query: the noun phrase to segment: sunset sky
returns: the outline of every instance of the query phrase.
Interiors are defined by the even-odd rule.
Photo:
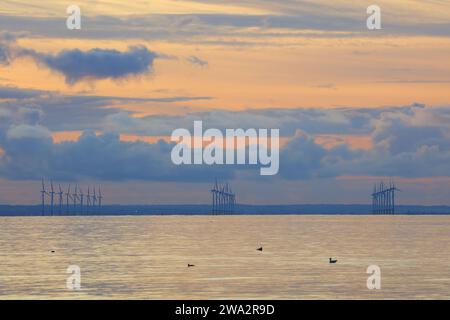
[[[260,0],[208,0],[90,1],[30,1],[1,0],[0,5],[0,204],[38,203],[41,177],[63,184],[102,185],[106,203],[210,203],[209,189],[215,178],[229,181],[237,194],[238,202],[252,204],[336,203],[369,203],[374,182],[393,179],[403,191],[398,197],[402,204],[450,204],[450,1],[404,0],[363,1],[299,0],[274,1]],[[226,166],[194,166],[174,167],[170,159],[170,133],[177,128],[192,129],[193,120],[201,120],[209,128],[278,128],[282,137],[279,175],[261,178],[257,168]],[[366,8],[374,3],[381,7],[382,30],[368,31]],[[81,7],[81,30],[68,30],[66,26],[66,8],[73,3]]]

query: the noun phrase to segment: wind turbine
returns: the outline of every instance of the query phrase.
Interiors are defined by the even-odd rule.
[[[82,215],[83,211],[83,199],[84,197],[81,187],[79,189],[80,194],[79,192],[80,206],[80,212]]]
[[[102,196],[100,186],[98,188],[98,195],[99,193],[98,198],[98,205],[100,209],[101,207],[101,202],[103,197]]]
[[[62,207],[63,197],[63,193],[60,183],[59,185],[59,194],[58,192],[59,200],[59,215],[62,215]]]
[[[230,209],[230,213],[233,213],[234,211],[234,196],[233,192],[231,188],[231,185],[229,188],[229,193]]]
[[[97,199],[96,194],[95,185],[93,188],[93,194],[92,198],[93,202],[92,200],[93,204],[93,208],[95,208]]]
[[[87,202],[87,212],[89,212],[91,203],[91,199],[89,186],[88,185],[87,199],[86,204]]]
[[[44,179],[42,177],[42,188],[41,192],[42,208],[42,214],[44,217],[45,213],[45,195],[48,194],[45,189]]]
[[[220,207],[221,213],[224,213],[225,205],[225,189],[224,185],[222,185],[220,191],[221,209]]]
[[[70,191],[70,187],[71,187],[69,183],[68,188],[68,189],[66,193],[66,210],[67,212],[65,213],[69,214],[69,200],[71,197]]]
[[[73,198],[73,203],[75,213],[74,211],[75,215],[76,213],[76,207],[78,195],[77,192],[78,186],[76,183],[75,190],[74,194],[72,194]]]
[[[219,214],[221,212],[222,204],[222,186],[219,181],[219,184],[216,192],[217,200],[217,208],[216,212]]]
[[[215,184],[211,190],[212,195],[213,213],[213,214],[216,213],[217,209],[217,196],[218,190],[217,177],[215,180]]]
[[[51,216],[53,216],[54,212],[53,213],[54,205],[54,197],[55,191],[54,193],[53,183],[51,179],[51,189],[50,193],[51,201]]]
[[[228,213],[230,208],[229,206],[230,202],[229,200],[230,200],[229,188],[228,181],[225,186],[225,212]]]
[[[399,192],[403,191],[399,189],[395,186],[395,183],[392,183],[392,188],[391,186],[392,194],[392,214],[395,214],[395,191],[401,191]]]
[[[375,214],[377,213],[377,186],[375,182],[373,191],[372,196],[372,213]]]

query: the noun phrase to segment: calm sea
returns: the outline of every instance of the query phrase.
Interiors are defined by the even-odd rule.
[[[450,299],[450,216],[168,216],[102,217],[0,217],[0,298],[75,299],[298,299],[374,299],[385,298],[424,299],[429,298]],[[368,265],[378,265],[381,270],[381,290],[368,290],[366,284],[368,276],[366,272]],[[66,285],[68,265],[78,265],[81,271],[81,290],[68,290]],[[329,257],[338,258],[337,264],[328,264]],[[263,252],[255,250],[262,245]],[[188,269],[188,263],[196,266]]]

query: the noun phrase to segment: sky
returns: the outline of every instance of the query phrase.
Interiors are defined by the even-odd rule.
[[[210,203],[210,187],[216,178],[230,183],[240,203],[253,204],[346,203],[369,203],[374,183],[394,181],[402,191],[398,195],[400,204],[450,204],[450,1],[402,0],[363,1],[293,0],[280,1],[254,0],[159,0],[126,2],[120,1],[41,1],[31,4],[26,1],[2,0],[0,4],[0,204],[30,204],[39,202],[41,179],[52,180],[58,185],[102,186],[105,204]],[[275,128],[281,130],[280,171],[276,176],[262,177],[254,166],[207,165],[175,166],[170,159],[172,131],[178,128],[192,129],[195,120],[202,120],[206,128]],[[367,7],[373,3],[381,8],[382,30],[367,30]],[[81,30],[67,30],[67,7],[74,3],[81,8]]]

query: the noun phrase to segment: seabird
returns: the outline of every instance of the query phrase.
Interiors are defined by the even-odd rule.
[[[261,247],[256,250],[258,251],[263,251],[263,247]]]
[[[329,263],[333,264],[337,262],[339,260],[335,259],[334,260],[331,258],[329,258]]]
[[[190,264],[188,264],[188,267],[194,267],[196,265]]]

